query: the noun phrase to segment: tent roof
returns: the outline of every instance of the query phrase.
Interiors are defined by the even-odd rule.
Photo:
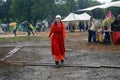
[[[78,20],[78,17],[79,15],[72,13],[70,13],[67,17],[62,20],[63,21],[71,21]]]
[[[91,16],[88,14],[87,13],[79,14],[70,13],[66,18],[61,21],[68,21],[81,20],[89,20]]]
[[[95,6],[83,9],[77,10],[80,11],[90,11],[94,9],[99,8],[97,7],[102,5],[97,5],[99,6]]]
[[[118,7],[120,7],[120,1],[114,1],[116,2],[111,2],[111,6]]]
[[[90,11],[94,9],[99,8],[104,9],[110,7],[120,7],[120,1],[116,1],[114,2],[108,3],[101,5],[99,5],[87,8],[79,10],[77,11]]]
[[[90,16],[91,17],[89,14],[85,13],[81,14],[79,16],[80,21],[81,20],[90,20]]]

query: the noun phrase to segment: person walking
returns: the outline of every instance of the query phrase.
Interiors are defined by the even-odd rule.
[[[31,34],[32,31],[33,37],[35,35],[33,31],[33,27],[32,24],[31,24],[27,21],[25,24],[25,25],[27,29],[28,36],[32,35]]]
[[[88,31],[88,42],[89,42],[93,41],[95,44],[96,40],[96,31],[95,22],[92,16],[90,19],[90,23]]]
[[[29,25],[30,29],[30,33],[31,31],[34,37],[35,34],[34,32],[33,29],[34,31],[34,26],[31,24]]]
[[[16,37],[17,36],[16,32],[18,27],[16,23],[13,27],[14,27],[13,32],[13,33],[15,36]]]
[[[58,68],[63,65],[65,57],[65,47],[64,40],[66,37],[66,32],[64,23],[61,21],[61,16],[59,15],[57,15],[55,21],[52,23],[51,28],[49,35],[49,38],[51,38],[51,42],[52,54],[55,60],[55,67]],[[59,64],[61,61],[61,65]]]

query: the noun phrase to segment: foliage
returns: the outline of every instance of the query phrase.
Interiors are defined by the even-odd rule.
[[[20,23],[26,20],[29,21],[34,24],[38,21],[42,21],[42,20],[46,19],[50,22],[52,22],[54,19],[55,15],[59,14],[62,15],[63,18],[69,14],[71,12],[75,12],[80,9],[86,8],[92,6],[94,6],[100,4],[100,3],[95,0],[66,0],[66,4],[54,4],[54,0],[6,0],[6,2],[3,2],[3,0],[0,0],[0,21],[8,23],[9,22],[14,22],[12,21],[19,23]],[[103,16],[102,17],[103,13],[103,10],[96,9],[95,11],[94,9],[92,14],[93,14],[95,18],[102,18]],[[120,13],[120,9],[118,8],[109,8],[115,16],[119,13]],[[118,0],[114,0],[112,1],[116,1]],[[106,10],[107,12],[107,9]]]
[[[112,22],[113,23],[115,19],[111,17],[112,18],[110,18],[107,20],[103,20],[102,25],[102,26],[106,26],[106,25],[110,27],[109,24],[110,26]]]
[[[13,20],[15,20],[19,22],[21,22],[25,20],[30,21],[31,21],[31,11],[32,1],[30,0],[12,0],[11,7],[10,5],[10,9],[11,13],[10,11],[12,18],[13,16]]]

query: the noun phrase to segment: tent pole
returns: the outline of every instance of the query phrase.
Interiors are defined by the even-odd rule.
[[[91,10],[90,13],[91,17],[93,17],[92,12]]]
[[[76,25],[75,14],[73,14],[74,18],[74,26],[76,27],[76,31],[78,29]]]

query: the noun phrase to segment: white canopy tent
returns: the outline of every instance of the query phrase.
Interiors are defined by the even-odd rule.
[[[111,2],[110,5],[114,7],[120,7],[120,1],[114,1],[116,2]]]
[[[85,20],[89,20],[91,16],[88,14],[87,13],[79,14],[70,13],[66,18],[61,21],[76,21]]]
[[[102,5],[97,5],[99,6],[95,6],[83,9],[77,11],[90,11],[94,9],[99,8],[97,7]]]
[[[62,20],[63,21],[71,21],[78,20],[79,15],[72,13],[70,13],[67,17]]]
[[[98,8],[104,9],[110,7],[120,7],[120,1],[116,1],[114,2],[108,3],[101,5],[91,7],[79,10],[77,11],[90,11],[95,9]]]
[[[79,15],[79,20],[90,20],[91,16],[89,14],[85,13]]]

